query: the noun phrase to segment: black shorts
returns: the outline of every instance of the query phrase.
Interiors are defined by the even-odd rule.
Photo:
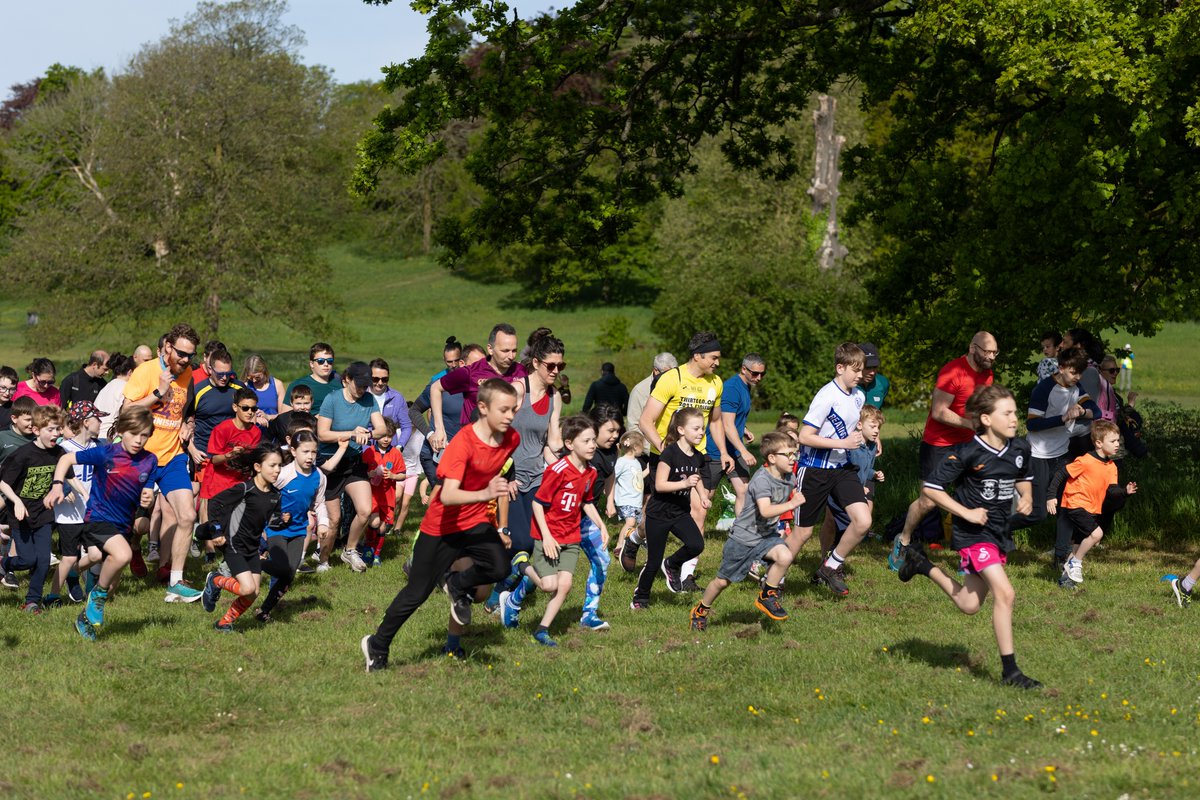
[[[646,460],[645,462],[648,469],[647,478],[644,482],[644,496],[647,497],[652,494],[658,465],[660,460],[660,454],[648,452],[644,456]]]
[[[83,523],[80,536],[83,547],[97,547],[103,550],[107,541],[114,536],[125,536],[127,532],[114,523],[99,521]]]
[[[60,556],[64,558],[79,557],[82,544],[82,532],[86,523],[59,523],[57,527],[59,532],[59,548]]]
[[[337,468],[327,475],[327,487],[325,493],[325,501],[332,501],[339,497],[344,491],[346,486],[352,483],[364,481],[369,481],[369,472],[368,468],[359,455],[346,452]]]
[[[714,491],[720,484],[723,477],[738,477],[744,480],[749,480],[749,471],[739,458],[734,457],[734,469],[727,473],[721,467],[720,458],[707,457],[701,473],[702,484],[706,490]]]
[[[235,577],[239,574],[245,572],[250,572],[254,574],[262,574],[262,560],[256,546],[252,552],[243,546],[235,546],[233,542],[227,542],[224,554],[224,559],[229,568],[231,575]]]
[[[798,526],[804,528],[813,527],[820,518],[822,512],[831,497],[843,509],[847,509],[853,504],[866,502],[863,486],[859,481],[857,470],[852,467],[846,468],[821,468],[807,467],[802,469],[800,489],[805,498],[805,503],[796,511],[795,520]]]
[[[921,482],[928,481],[947,455],[954,451],[954,446],[941,446],[931,445],[923,441],[919,444],[919,469]]]
[[[1083,509],[1071,508],[1060,508],[1059,513],[1063,515],[1071,525],[1073,542],[1077,545],[1101,527],[1095,515]]]

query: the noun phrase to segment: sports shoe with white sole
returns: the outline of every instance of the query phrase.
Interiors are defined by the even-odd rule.
[[[170,603],[191,603],[199,601],[202,595],[202,591],[196,589],[191,586],[184,580],[172,585],[167,589],[164,597],[164,601]]]

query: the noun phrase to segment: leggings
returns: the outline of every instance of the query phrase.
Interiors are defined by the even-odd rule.
[[[277,535],[268,538],[266,551],[268,558],[262,562],[262,571],[273,577],[270,588],[260,608],[262,612],[269,613],[291,586],[302,557],[305,536],[288,537]]]
[[[35,528],[30,528],[27,521],[15,522],[11,525],[11,535],[16,547],[16,555],[11,557],[5,556],[2,562],[5,572],[20,570],[29,570],[30,574],[25,602],[41,604],[42,598],[42,590],[50,568],[52,545],[52,526],[48,524]]]
[[[408,582],[395,597],[385,612],[384,618],[370,641],[370,652],[379,655],[386,655],[392,641],[404,623],[423,603],[437,586],[437,582],[457,559],[466,556],[473,560],[473,565],[464,571],[450,574],[447,583],[457,589],[463,589],[496,583],[508,575],[510,568],[498,531],[490,524],[483,523],[466,531],[439,536],[422,533],[414,544]]]
[[[586,515],[581,521],[581,546],[590,564],[581,619],[597,616],[599,599],[606,580],[611,557],[601,541],[601,531]]]
[[[634,599],[648,602],[654,581],[663,563],[668,534],[673,533],[682,542],[681,547],[664,561],[676,570],[686,562],[701,555],[705,546],[702,534],[689,514],[685,513],[673,519],[663,519],[647,515],[645,521],[645,528],[647,544],[647,562],[640,575],[634,595]]]

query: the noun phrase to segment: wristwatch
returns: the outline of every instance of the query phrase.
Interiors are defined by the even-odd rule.
[[[507,527],[503,527],[499,529],[499,533],[503,535],[511,537],[511,530]]]
[[[161,401],[165,398],[163,394],[158,388],[155,388],[152,393],[154,397]]]

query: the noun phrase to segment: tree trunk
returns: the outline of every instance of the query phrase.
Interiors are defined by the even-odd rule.
[[[209,293],[204,302],[203,321],[206,337],[211,339],[217,337],[219,331],[220,311],[220,297],[215,289]]]
[[[818,252],[818,262],[822,269],[830,269],[845,257],[847,250],[840,242],[837,220],[837,203],[841,173],[838,167],[840,151],[845,142],[845,137],[834,134],[836,99],[821,94],[818,98],[818,107],[813,113],[816,144],[814,158],[814,179],[807,193],[813,198],[813,211],[815,215],[825,214],[827,219],[823,240]]]

